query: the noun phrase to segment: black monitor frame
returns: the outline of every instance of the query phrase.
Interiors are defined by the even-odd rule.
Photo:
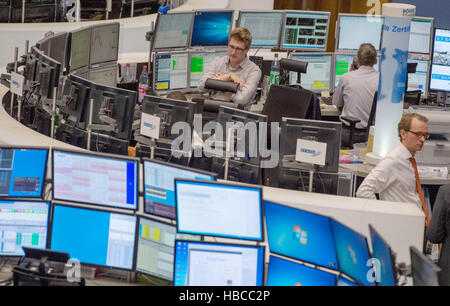
[[[153,54],[152,60],[153,64],[152,78],[150,81],[152,82],[153,90],[156,92],[163,93],[168,92],[174,90],[184,90],[190,87],[190,73],[191,75],[190,68],[190,52],[185,50],[181,51],[178,50],[160,51],[159,50]],[[185,55],[187,63],[186,70],[186,82],[185,86],[178,87],[174,88],[170,83],[168,88],[157,88],[157,77],[159,65],[159,61],[158,56],[170,56],[172,61],[172,57],[178,55]],[[173,72],[169,71],[169,75]]]
[[[52,199],[57,201],[70,202],[84,204],[93,206],[98,207],[105,207],[111,209],[117,209],[136,212],[135,211],[139,210],[139,179],[140,181],[139,173],[140,159],[138,158],[131,157],[113,154],[96,152],[88,151],[80,151],[63,149],[57,148],[52,148],[52,178],[54,181],[55,175],[54,174],[55,169],[54,165],[55,159],[55,152],[58,151],[59,152],[83,156],[117,160],[125,162],[135,162],[136,168],[136,184],[135,188],[136,200],[136,208],[130,208],[114,206],[89,202],[79,200],[79,201],[67,199],[61,199],[55,197],[55,185],[53,181],[52,195]]]
[[[85,113],[87,110],[89,103],[90,92],[91,82],[88,80],[80,77],[73,74],[69,74],[64,84],[62,93],[62,97],[61,102],[56,102],[60,107],[60,112],[63,116],[67,114],[69,120],[74,126],[81,127],[80,124],[85,122]]]
[[[431,47],[431,54],[429,72],[428,74],[429,78],[428,91],[439,92],[450,92],[450,85],[448,90],[443,89],[433,88],[431,83],[432,81],[433,67],[438,64],[434,64],[435,53],[436,33],[438,30],[442,30],[447,31],[450,33],[450,29],[448,29],[441,27],[439,27],[434,28],[434,31],[432,39],[433,39],[433,43]],[[448,68],[450,72],[450,66],[446,66],[444,67],[448,67]]]
[[[61,71],[62,64],[46,55],[34,46],[31,48],[31,52],[35,55],[37,60],[35,72],[35,79],[39,84],[41,98],[42,97],[49,99],[53,99],[53,92],[54,88],[58,88],[59,83],[59,79],[62,69]]]
[[[79,69],[85,68],[89,66],[90,58],[90,44],[92,33],[92,26],[88,26],[73,31],[69,33],[69,41],[67,49],[68,57],[68,71],[70,72],[75,71]],[[74,35],[80,35],[84,31],[90,32],[89,33],[89,37],[88,46],[89,50],[87,50],[87,63],[80,66],[77,66],[73,67],[73,48],[74,45],[73,38]]]
[[[413,286],[434,286],[439,285],[439,273],[443,273],[442,272],[441,268],[436,265],[432,262],[430,258],[429,258],[421,252],[414,246],[410,246],[411,270],[411,276],[413,280]],[[419,275],[415,275],[415,263],[420,263],[426,265],[429,273],[434,274],[436,283],[432,284],[422,283],[423,279],[421,280],[418,279]],[[429,279],[425,281],[431,281]]]
[[[172,163],[162,161],[148,158],[141,158],[141,161],[143,169],[143,194],[144,192],[143,201],[143,210],[144,214],[154,216],[161,217],[169,219],[176,220],[176,215],[173,219],[167,216],[162,216],[157,214],[151,213],[146,209],[145,196],[146,189],[145,172],[145,162],[149,162],[164,166],[176,168],[176,169],[189,171],[194,172],[205,175],[212,176],[214,180],[209,182],[211,182],[216,181],[217,177],[217,174],[215,173],[190,167]],[[174,183],[174,188],[175,186],[175,181]],[[175,208],[176,209],[176,205]],[[176,210],[175,211],[176,214]]]
[[[137,246],[138,238],[137,232],[138,234],[139,226],[138,219],[136,214],[131,214],[118,211],[114,210],[115,209],[110,210],[100,209],[95,208],[71,204],[63,203],[59,201],[54,201],[54,199],[51,203],[51,216],[49,229],[47,237],[48,237],[47,242],[47,249],[52,250],[51,246],[53,231],[54,210],[55,206],[59,206],[72,208],[76,209],[97,211],[112,214],[116,214],[135,217],[136,221],[134,243],[132,264],[130,269],[127,268],[115,267],[104,265],[95,264],[83,262],[81,261],[80,263],[84,264],[97,266],[111,268],[124,271],[136,271]]]
[[[375,256],[374,246],[373,241],[373,237],[376,235],[388,249],[389,250],[391,267],[393,273],[392,277],[393,275],[394,284],[398,283],[397,271],[395,263],[396,261],[396,256],[391,247],[386,241],[374,227],[372,224],[369,224],[369,231],[371,239],[372,251],[373,256]],[[376,283],[380,286],[381,286],[380,283]]]
[[[16,197],[6,196],[7,197],[0,196],[0,200],[6,200],[10,199],[11,200],[18,201],[24,199],[40,199],[44,202],[44,196],[45,188],[47,180],[47,166],[49,162],[49,158],[50,150],[48,147],[34,147],[16,146],[0,145],[0,150],[6,150],[10,149],[13,150],[46,150],[47,152],[46,156],[46,160],[44,168],[44,172],[42,178],[43,178],[42,185],[41,193],[39,197],[20,197],[14,196]],[[38,201],[40,200],[35,200]]]
[[[190,43],[192,26],[193,26],[194,16],[193,11],[179,11],[175,12],[169,11],[168,13],[164,15],[160,14],[157,14],[157,18],[155,24],[154,33],[155,33],[152,38],[151,44],[151,48],[155,51],[174,50],[183,50],[187,48]],[[172,18],[177,18],[177,17],[173,15],[178,15],[181,14],[186,14],[186,15],[190,14],[191,16],[191,22],[189,28],[189,32],[186,39],[186,43],[182,46],[170,47],[161,47],[155,46],[155,42],[156,43],[159,36],[160,34],[161,36],[160,29],[161,25],[159,24],[163,21],[161,21],[161,18]],[[166,17],[169,16],[171,17]]]

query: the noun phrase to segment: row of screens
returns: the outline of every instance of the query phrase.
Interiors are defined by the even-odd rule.
[[[246,27],[252,34],[252,48],[276,48],[288,50],[305,50],[326,51],[330,18],[330,12],[308,11],[246,11],[239,11],[236,27]],[[155,39],[153,45],[154,50],[165,50],[175,48],[215,47],[222,47],[228,45],[228,37],[233,25],[233,10],[198,11],[174,13],[158,16]],[[350,14],[339,14],[337,24],[336,51],[342,51],[357,50],[362,43],[372,43],[379,52],[381,45],[384,17]],[[412,19],[409,52],[429,54],[433,29],[433,18],[416,17]],[[356,34],[354,29],[360,29]]]
[[[263,285],[265,248],[259,246],[207,243],[195,233],[183,233],[173,224],[147,217],[57,203],[23,201],[19,202],[0,202],[0,222],[2,226],[0,233],[0,254],[4,256],[23,256],[22,246],[37,248],[48,248],[55,251],[64,252],[83,263],[137,271],[171,281],[176,285],[234,285],[248,286]],[[268,269],[267,285],[336,285],[336,272],[341,272],[355,281],[351,284],[374,285],[373,280],[367,279],[369,268],[366,264],[371,256],[366,237],[331,218],[270,202],[263,202],[267,227],[268,243],[271,254]],[[396,286],[395,257],[390,247],[375,229],[370,226],[373,257],[381,262],[378,278],[378,284]],[[308,267],[298,262],[313,264]]]
[[[201,78],[211,62],[217,57],[226,55],[226,52],[192,52],[160,52],[155,54],[154,63],[154,89],[160,91],[191,88],[196,88]],[[357,54],[351,53],[292,53],[290,56],[291,59],[309,62],[306,74],[301,74],[301,84],[303,88],[317,92],[326,91],[334,91],[338,84],[341,76],[350,71],[350,67]],[[426,96],[428,91],[429,70],[430,60],[410,58],[407,63],[418,63],[416,73],[408,74],[408,90],[421,90],[423,96]],[[297,73],[290,73],[290,85],[297,83]],[[378,72],[379,68],[379,56],[377,56],[378,62],[374,67]]]

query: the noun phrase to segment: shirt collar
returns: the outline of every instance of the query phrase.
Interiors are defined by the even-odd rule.
[[[248,65],[250,61],[247,55],[241,63],[240,63],[236,69],[240,68],[243,69]],[[227,64],[230,68],[231,70],[231,67],[230,62],[228,57]]]
[[[400,150],[399,148],[401,156],[405,159],[408,160],[412,157],[414,157],[408,149],[401,143],[400,144]]]

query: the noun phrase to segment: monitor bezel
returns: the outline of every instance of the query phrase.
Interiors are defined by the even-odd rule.
[[[427,53],[414,51],[410,51],[408,46],[408,53],[417,54],[419,54],[432,55],[433,51],[432,46],[433,48],[434,36],[434,17],[428,17],[414,16],[413,18],[412,16],[411,22],[413,22],[413,20],[422,20],[431,21],[430,35],[429,48],[429,52]]]
[[[190,84],[190,71],[191,67],[190,58],[190,52],[187,50],[177,50],[173,49],[175,50],[161,51],[157,51],[153,53],[152,59],[153,65],[152,69],[153,71],[152,76],[152,80],[153,90],[158,93],[163,94],[168,92],[172,90],[185,90],[189,88]],[[157,89],[157,69],[156,64],[157,56],[162,55],[170,55],[172,59],[173,54],[174,55],[184,55],[182,54],[186,54],[187,60],[186,83],[184,87],[175,88]],[[171,71],[170,74],[172,73]]]
[[[373,237],[376,235],[388,249],[389,251],[389,256],[393,277],[394,282],[394,286],[396,286],[398,282],[398,278],[397,276],[395,263],[396,259],[396,257],[392,249],[392,248],[381,235],[374,227],[372,224],[369,224],[369,232],[372,250],[372,255],[375,256],[374,254],[373,241]],[[381,286],[379,282],[375,283],[379,286]]]
[[[149,162],[164,166],[176,168],[180,170],[184,170],[194,172],[205,175],[213,176],[213,182],[217,180],[217,174],[215,173],[186,166],[167,162],[148,158],[146,157],[141,158],[143,173],[143,213],[146,215],[159,217],[166,218],[172,220],[177,220],[176,211],[176,203],[174,203],[175,211],[175,217],[171,218],[167,216],[162,216],[155,214],[150,213],[146,211],[145,198],[146,189],[145,174],[145,166],[146,162]],[[175,187],[175,180],[174,182],[174,189]]]
[[[320,93],[323,91],[332,91],[333,82],[334,78],[335,68],[333,64],[334,62],[334,52],[293,52],[292,54],[291,52],[288,58],[294,60],[293,58],[297,56],[297,55],[302,56],[317,56],[315,57],[324,56],[330,56],[331,61],[330,74],[330,79],[329,77],[330,84],[330,88],[328,89],[308,89],[311,91],[316,93]]]
[[[40,68],[38,66],[41,62],[49,66],[53,69],[53,73],[49,75],[50,79],[48,91],[46,98],[53,98],[53,92],[54,88],[58,88],[59,84],[59,79],[61,75],[62,71],[63,64],[46,55],[46,54],[34,46],[31,49],[31,53],[35,56],[36,60],[36,66],[34,72],[34,80],[37,80],[38,76],[37,72],[40,72]],[[39,84],[40,91],[42,88],[40,84]]]
[[[303,259],[298,258],[288,255],[279,253],[274,251],[270,249],[270,244],[269,247],[270,253],[279,256],[291,259],[291,260],[309,264],[318,267],[323,267],[323,268],[339,272],[339,264],[336,252],[336,247],[334,239],[333,232],[330,220],[332,219],[329,216],[308,211],[288,205],[289,204],[283,204],[272,201],[266,200],[265,199],[263,203],[268,202],[272,204],[281,206],[296,210],[310,214],[317,215],[328,219],[328,225],[330,229],[330,232],[332,236],[333,246],[335,251],[336,259],[336,266],[335,268],[329,267]],[[267,217],[264,209],[265,221],[265,229],[267,232],[267,240],[269,235],[268,233],[267,218]]]
[[[127,211],[133,211],[135,212],[139,210],[139,174],[140,160],[139,158],[113,154],[100,152],[70,150],[66,149],[52,148],[52,162],[51,166],[52,170],[52,179],[53,183],[52,194],[52,200],[66,202],[83,204],[87,205],[91,205],[95,207],[106,207],[112,209],[119,209]],[[136,184],[135,189],[136,199],[136,203],[135,207],[131,208],[121,207],[103,204],[66,199],[55,198],[54,169],[55,171],[54,163],[55,159],[54,158],[56,151],[71,154],[80,155],[84,155],[90,157],[99,157],[105,159],[110,159],[124,161],[131,161],[136,163]]]
[[[163,15],[164,14],[157,14],[154,31],[155,34],[153,35],[151,43],[151,50],[155,52],[165,51],[178,50],[183,50],[187,49],[190,43],[191,33],[193,25],[194,20],[194,16],[193,11],[176,11],[176,12],[169,10],[167,14]],[[181,14],[186,14],[186,15],[190,14],[191,16],[191,22],[188,30],[189,32],[187,36],[185,45],[176,47],[170,47],[156,48],[155,45],[156,40],[158,36],[159,26],[160,21],[159,18],[167,18],[166,15],[179,15]]]
[[[368,16],[364,14],[356,14],[342,13],[338,13],[338,16],[336,21],[335,34],[335,52],[355,52],[359,49],[341,49],[337,46],[339,46],[340,36],[340,21],[341,16],[359,17],[372,18],[381,18],[382,20],[383,25],[384,23],[384,16],[382,15],[370,15]],[[381,28],[380,39],[380,44],[378,47],[374,46],[376,50],[377,53],[381,52],[382,43],[383,39],[383,27]]]
[[[432,80],[432,75],[433,67],[435,64],[433,63],[434,59],[434,55],[435,43],[436,32],[439,30],[444,30],[449,32],[449,36],[450,34],[450,28],[436,27],[434,28],[433,37],[433,42],[431,50],[430,63],[429,71],[428,75],[429,77],[429,81],[428,88],[429,92],[450,92],[450,87],[448,90],[444,90],[435,88],[432,88],[431,84]],[[449,67],[449,72],[450,70],[450,66],[446,66],[444,67]]]
[[[0,200],[7,200],[28,199],[40,199],[44,200],[44,195],[47,179],[47,173],[49,165],[49,162],[50,148],[37,146],[37,147],[18,146],[10,145],[12,146],[4,145],[0,145],[0,150],[8,149],[17,150],[45,150],[47,151],[46,158],[43,175],[42,178],[42,183],[41,194],[38,196],[32,197],[26,196],[28,197],[12,196],[1,196],[0,194]]]
[[[89,62],[88,64],[89,68],[93,68],[98,67],[98,65],[117,62],[118,58],[120,41],[120,22],[110,22],[112,23],[108,23],[96,24],[92,26],[91,27],[91,28],[90,51]],[[93,34],[96,29],[100,29],[100,28],[113,26],[114,25],[117,29],[117,47],[116,51],[115,58],[109,61],[92,62],[92,58],[91,54],[93,41]]]
[[[67,58],[68,64],[68,69],[66,69],[70,72],[88,68],[90,63],[90,44],[92,36],[92,26],[87,26],[72,31],[69,33],[69,37],[68,39],[69,43],[67,47],[66,47],[68,55],[68,60]],[[72,65],[72,54],[73,34],[76,33],[83,32],[81,31],[86,31],[90,32],[89,42],[89,46],[87,63],[88,64],[73,68]]]
[[[327,51],[329,32],[330,32],[331,16],[331,12],[323,11],[319,11],[297,10],[285,10],[284,18],[282,21],[282,32],[280,38],[280,50],[285,50],[289,51],[290,50],[294,50],[312,52],[325,52]],[[291,13],[296,13],[294,14],[301,13],[312,14],[323,15],[327,15],[328,17],[327,21],[328,20],[326,33],[325,40],[325,44],[324,48],[316,49],[312,48],[300,47],[293,47],[283,46],[283,45],[285,34],[286,23],[287,15]]]
[[[47,217],[46,234],[46,238],[45,245],[44,249],[47,248],[49,239],[49,229],[51,225],[50,221],[51,211],[51,201],[49,200],[41,200],[37,199],[25,200],[18,199],[14,200],[10,200],[0,199],[0,204],[3,202],[19,202],[40,203],[46,203],[47,207]],[[0,252],[0,258],[14,258],[23,257],[23,255],[4,255]]]
[[[182,233],[197,235],[212,237],[224,238],[228,238],[235,239],[239,241],[244,241],[265,242],[264,223],[264,212],[263,201],[263,190],[262,186],[252,185],[239,183],[235,183],[212,181],[206,181],[186,179],[175,179],[175,206],[176,216],[177,232]],[[199,184],[208,185],[213,185],[250,189],[258,190],[260,195],[260,201],[259,205],[260,213],[260,224],[261,238],[257,239],[248,237],[239,237],[228,235],[221,234],[203,233],[183,231],[179,229],[178,199],[177,186],[177,182],[183,182]]]
[[[55,206],[60,206],[78,209],[87,210],[91,210],[105,213],[122,215],[134,217],[136,222],[135,227],[134,240],[132,262],[131,268],[127,268],[112,266],[89,263],[80,261],[80,263],[92,266],[97,266],[116,269],[126,271],[136,271],[137,246],[138,238],[137,232],[139,228],[138,217],[135,213],[126,213],[122,211],[118,211],[114,209],[110,210],[106,209],[99,209],[95,207],[89,206],[85,206],[73,204],[63,203],[58,200],[51,200],[51,217],[48,229],[47,249],[52,250],[51,245],[52,241],[53,231],[54,210]]]
[[[426,61],[427,63],[427,68],[428,70],[426,75],[426,79],[424,91],[421,95],[421,97],[426,98],[428,95],[430,90],[429,89],[430,82],[431,76],[431,66],[432,60],[428,59],[419,58],[415,57],[418,55],[420,56],[423,54],[417,53],[409,53],[408,56],[408,60]],[[407,76],[408,78],[408,74],[407,72]],[[408,84],[409,86],[409,81]],[[407,92],[407,87],[406,90]]]
[[[193,15],[190,32],[188,43],[188,48],[193,50],[197,50],[218,49],[222,49],[227,50],[228,40],[229,40],[229,36],[228,34],[227,45],[212,45],[206,46],[192,45],[192,41],[193,33],[195,22],[196,13],[211,13],[218,12],[216,13],[225,12],[231,12],[231,20],[230,22],[229,35],[234,28],[235,20],[235,10],[233,9],[223,8],[225,9],[193,9],[192,11]],[[187,83],[190,84],[190,82]]]
[[[260,249],[262,250],[262,274],[261,285],[259,286],[264,286],[267,274],[266,271],[266,246],[264,245],[254,245],[242,244],[226,242],[220,242],[214,241],[216,242],[206,241],[192,241],[179,239],[175,240],[174,264],[175,265],[176,264],[177,256],[176,247],[178,242],[180,242],[185,243],[183,242],[191,243],[216,245],[236,247],[241,247],[253,249],[257,250]],[[175,282],[176,270],[174,267],[173,278],[174,280],[173,283],[175,287]]]
[[[276,13],[281,13],[280,25],[280,29],[278,35],[278,40],[276,45],[253,45],[253,40],[252,38],[252,43],[250,47],[250,49],[280,49],[281,41],[283,33],[283,22],[285,18],[285,11],[283,10],[256,10],[246,9],[244,10],[239,10],[238,15],[238,17],[236,21],[236,27],[241,27],[244,25],[241,25],[242,19],[242,15],[245,14],[268,14],[268,15]]]

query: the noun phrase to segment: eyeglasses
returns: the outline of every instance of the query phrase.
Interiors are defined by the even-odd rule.
[[[240,48],[229,44],[228,47],[230,49],[237,52],[243,52],[247,49]]]
[[[424,137],[425,141],[426,140],[430,138],[430,134],[423,134],[421,133],[408,130],[408,132],[410,132],[416,135],[416,137],[420,138],[423,137]]]

